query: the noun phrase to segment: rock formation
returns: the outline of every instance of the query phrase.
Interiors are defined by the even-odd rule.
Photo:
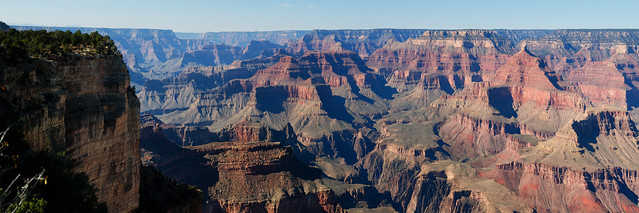
[[[288,31],[275,31],[253,32],[209,32],[204,34],[202,40],[210,40],[214,44],[224,44],[236,46],[244,46],[248,45],[253,41],[268,41],[275,44],[282,45],[286,44],[290,41],[296,40],[309,33],[311,31],[295,30]]]
[[[143,148],[143,158],[147,164],[154,166],[164,173],[180,181],[197,186],[205,193],[206,204],[204,208],[204,212],[252,212],[256,211],[277,212],[297,211],[301,210],[315,212],[344,212],[343,206],[355,206],[355,203],[377,206],[383,196],[373,189],[354,184],[347,184],[322,177],[322,170],[316,167],[307,165],[312,159],[302,160],[298,157],[311,156],[298,141],[290,125],[281,131],[274,130],[265,125],[244,121],[215,133],[211,143],[199,146],[179,147],[167,139],[163,133],[168,130],[161,127],[173,128],[153,121],[143,124],[141,144]]]
[[[139,127],[138,123],[139,103],[133,91],[130,87],[128,71],[121,58],[115,55],[97,55],[93,56],[69,55],[45,60],[35,59],[28,63],[13,65],[0,61],[1,79],[2,113],[14,119],[15,125],[20,125],[24,131],[25,139],[34,150],[49,150],[53,152],[65,152],[68,157],[76,162],[74,171],[87,173],[90,182],[98,189],[97,194],[99,201],[106,203],[110,212],[132,212],[138,208],[140,179]]]
[[[148,158],[170,176],[199,185],[213,201],[208,210],[243,211],[251,208],[274,211],[291,207],[302,201],[324,211],[380,209],[404,212],[464,211],[491,212],[580,211],[637,212],[636,161],[638,132],[634,123],[639,117],[639,58],[638,52],[639,30],[340,30],[334,31],[316,30],[287,43],[283,50],[266,51],[226,66],[188,68],[173,78],[148,81],[140,93],[143,111],[156,115],[167,148],[149,152]],[[293,165],[308,165],[324,177],[305,178],[289,168]],[[286,199],[273,191],[286,189],[269,186],[264,180],[280,183],[288,190]],[[250,196],[277,197],[279,203]],[[214,180],[193,178],[197,174],[215,177]],[[266,189],[247,188],[261,184],[268,185]],[[288,192],[307,190],[305,195]],[[240,180],[236,186],[229,180]]]

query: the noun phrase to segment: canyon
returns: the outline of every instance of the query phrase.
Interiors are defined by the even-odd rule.
[[[187,154],[151,154],[161,160],[151,162],[162,170],[161,162],[194,161],[173,159],[202,154],[198,159],[220,177],[232,174],[250,181],[256,171],[246,159],[261,159],[261,173],[278,174],[283,170],[275,165],[290,158],[280,154],[257,154],[274,151],[266,145],[291,147],[295,157],[308,166],[320,170],[323,177],[340,183],[325,185],[333,195],[314,201],[320,211],[335,212],[336,208],[325,206],[335,200],[344,211],[376,210],[405,212],[474,211],[484,212],[587,211],[629,212],[638,211],[635,181],[638,141],[635,121],[637,117],[637,45],[639,31],[628,30],[315,30],[272,51],[250,59],[237,60],[230,65],[187,67],[174,77],[148,81],[138,93],[142,110],[155,118],[152,124],[163,128],[163,137]],[[240,205],[228,200],[232,193],[219,188],[220,180],[202,187],[222,212],[249,211],[256,202],[270,212],[279,211],[273,204],[255,198]],[[357,197],[363,200],[344,199],[342,190],[354,184],[370,187]],[[245,193],[259,195],[255,188],[278,188],[287,185],[250,182],[241,184]],[[186,180],[194,173],[176,171],[173,166],[165,165],[170,175]],[[289,197],[265,196],[279,201],[282,208],[287,208],[291,199],[301,196],[288,193]],[[316,198],[318,191],[305,189],[305,199]],[[272,136],[265,132],[290,131],[290,136]],[[255,156],[232,160],[225,158],[232,156]]]
[[[28,116],[26,137],[37,149],[71,149],[73,158],[82,162],[78,168],[100,186],[117,188],[118,197],[101,188],[98,195],[106,200],[110,208],[125,212],[133,209],[139,186],[140,164],[150,166],[169,178],[199,188],[202,198],[189,193],[188,204],[178,207],[174,211],[233,212],[505,212],[638,212],[639,133],[635,122],[639,117],[639,30],[334,30],[208,33],[187,36],[167,30],[72,28],[84,31],[97,31],[114,39],[126,65],[110,57],[74,57],[56,66],[63,76],[82,76],[78,79],[39,77],[38,69],[15,76],[4,75],[6,79],[52,79],[28,89],[17,89],[47,108]],[[102,166],[114,167],[109,174],[93,174]],[[77,67],[90,67],[98,71],[81,74]],[[80,143],[92,138],[104,138],[92,145]],[[77,103],[94,103],[79,110]],[[65,84],[65,90],[47,85]],[[139,147],[130,140],[139,137]]]

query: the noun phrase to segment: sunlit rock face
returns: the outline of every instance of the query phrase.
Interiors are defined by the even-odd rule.
[[[274,141],[294,151],[273,153],[277,159],[263,159],[263,167],[256,165],[238,169],[224,156],[211,154],[205,162],[217,162],[219,177],[239,177],[262,172],[278,174],[282,159],[294,156],[305,164],[317,167],[325,177],[341,184],[325,184],[340,198],[350,197],[350,202],[339,202],[340,208],[392,209],[402,212],[444,211],[521,212],[546,211],[597,211],[624,212],[636,210],[637,132],[635,122],[639,115],[636,108],[639,104],[639,57],[637,50],[639,30],[348,30],[330,31],[318,30],[284,44],[281,50],[264,52],[257,58],[236,61],[226,66],[189,68],[172,78],[148,82],[140,92],[142,111],[154,114],[164,129],[162,134],[171,142],[198,153],[205,147],[239,146],[240,141],[255,141],[255,154],[242,148],[232,148],[229,156],[252,156],[274,151],[263,147]],[[224,200],[214,208],[230,211],[249,208],[249,202]],[[218,198],[230,195],[221,192],[232,188],[232,182],[213,182]],[[323,208],[336,209],[327,202],[313,200],[322,193],[313,190],[304,200],[312,200]],[[272,204],[259,201],[259,208],[272,209]],[[375,187],[378,193],[373,193],[367,187]]]

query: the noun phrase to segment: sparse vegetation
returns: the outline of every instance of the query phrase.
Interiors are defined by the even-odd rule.
[[[7,31],[0,31],[0,56],[7,61],[12,62],[20,62],[30,57],[35,58],[54,56],[61,56],[67,54],[87,54],[91,55],[100,54],[113,54],[120,55],[114,42],[109,36],[102,36],[97,32],[93,32],[89,34],[83,33],[79,30],[75,32],[68,31],[55,31],[49,32],[45,30],[40,30],[36,31],[32,30],[19,31],[12,28]]]
[[[88,177],[83,173],[76,173],[72,172],[73,162],[63,153],[51,153],[47,151],[34,151],[30,149],[27,143],[22,140],[23,136],[16,127],[1,134],[0,145],[0,212],[107,212],[106,204],[98,202],[95,189],[88,181]]]

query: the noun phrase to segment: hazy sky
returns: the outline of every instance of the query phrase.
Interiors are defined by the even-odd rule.
[[[569,28],[639,28],[639,1],[635,0],[439,0],[392,0],[387,1],[367,0],[182,0],[178,1],[160,0],[0,0],[0,20],[10,24],[22,24],[56,26],[73,26],[127,28],[150,28],[171,29],[178,32],[242,31],[331,29],[407,28],[434,29],[466,29],[470,28],[489,29],[546,29]]]

